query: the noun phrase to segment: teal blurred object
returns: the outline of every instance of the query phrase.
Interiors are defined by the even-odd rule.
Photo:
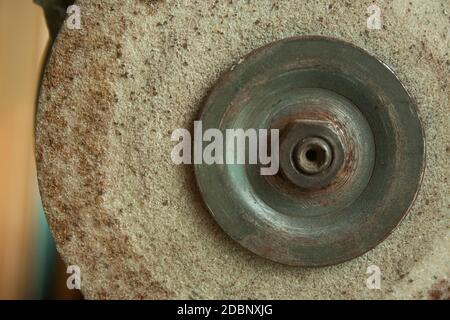
[[[38,217],[36,235],[35,262],[34,273],[34,277],[32,281],[32,291],[30,299],[47,299],[52,297],[52,288],[54,280],[54,274],[56,254],[55,244],[51,235],[40,199],[36,205]]]

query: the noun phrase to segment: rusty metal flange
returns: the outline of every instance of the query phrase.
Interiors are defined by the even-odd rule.
[[[257,165],[195,164],[196,179],[204,201],[219,225],[236,241],[258,255],[285,264],[303,266],[319,266],[335,264],[361,255],[381,242],[401,221],[414,199],[420,184],[424,165],[424,142],[422,129],[414,101],[389,67],[363,50],[340,40],[321,37],[302,37],[281,40],[254,51],[238,65],[222,77],[210,93],[200,117],[204,130],[215,128],[222,130],[234,128],[279,129],[281,133],[280,150],[281,172],[274,176],[262,176]]]

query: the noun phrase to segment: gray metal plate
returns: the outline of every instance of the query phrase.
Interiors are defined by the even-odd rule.
[[[197,182],[204,201],[217,222],[235,240],[256,254],[281,263],[300,266],[320,266],[336,264],[361,255],[385,239],[404,217],[415,197],[421,181],[424,164],[424,137],[414,101],[391,69],[382,62],[361,49],[339,40],[321,37],[301,37],[287,39],[267,45],[253,52],[220,79],[210,93],[200,117],[203,123],[203,129],[216,128],[223,130],[231,128],[278,128],[285,131],[287,123],[293,119],[304,119],[328,122],[330,126],[341,130],[346,152],[344,164],[330,184],[317,190],[304,189],[294,185],[279,175],[270,178],[259,175],[258,165],[195,165]]]

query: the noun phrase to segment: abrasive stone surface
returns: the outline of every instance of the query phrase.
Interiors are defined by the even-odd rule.
[[[375,1],[381,9],[383,30],[368,30],[366,25],[368,1],[278,1],[274,0],[242,1],[84,1],[76,2],[81,7],[82,30],[71,30],[64,26],[58,37],[45,72],[37,117],[37,155],[40,189],[47,217],[59,250],[67,263],[80,266],[82,274],[82,290],[86,298],[301,298],[439,298],[449,286],[450,268],[449,168],[450,145],[449,88],[450,52],[449,45],[450,5],[447,0]],[[384,242],[363,256],[336,266],[310,269],[284,266],[261,258],[240,247],[219,228],[203,204],[196,187],[192,166],[176,166],[171,162],[170,153],[175,143],[170,141],[171,133],[175,128],[190,128],[200,109],[205,95],[221,74],[254,49],[276,40],[300,35],[327,35],[351,42],[377,56],[393,68],[417,101],[427,140],[426,172],[418,197],[404,221]],[[373,264],[380,266],[382,274],[382,290],[368,290],[366,268]]]

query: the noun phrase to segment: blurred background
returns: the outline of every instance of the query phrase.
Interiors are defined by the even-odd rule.
[[[47,27],[43,9],[31,0],[0,0],[0,299],[82,299],[79,291],[67,289],[66,282],[67,278],[66,267],[58,255],[46,222],[45,216],[41,205],[37,183],[34,150],[34,119],[39,81],[47,50],[51,44],[51,38]],[[35,2],[45,3],[45,0]]]

